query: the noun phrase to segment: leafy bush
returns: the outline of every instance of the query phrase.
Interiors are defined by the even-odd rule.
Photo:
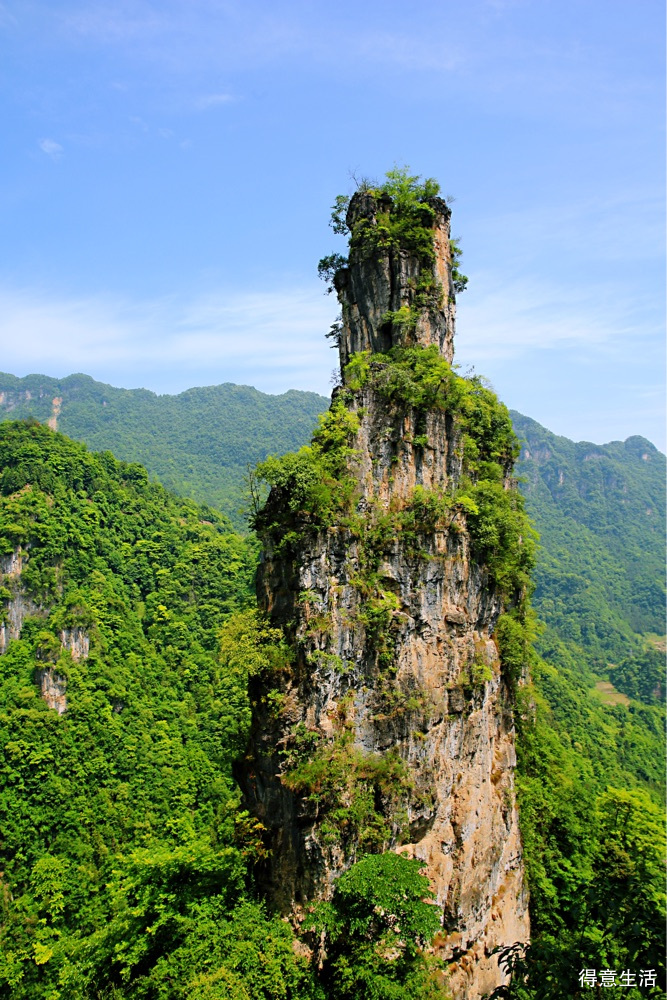
[[[251,521],[252,527],[283,544],[294,539],[298,531],[309,525],[319,528],[332,524],[334,519],[350,512],[357,484],[348,471],[348,462],[354,459],[355,451],[350,445],[359,427],[359,417],[346,408],[342,400],[337,400],[326,414],[321,415],[311,445],[303,448],[297,453],[277,458],[272,456],[258,466],[256,472],[257,479],[271,486],[271,492],[264,506],[257,502]]]
[[[301,745],[305,754],[297,766],[285,772],[281,780],[290,789],[306,796],[325,817],[321,827],[321,835],[326,843],[343,843],[352,857],[359,851],[382,851],[392,845],[400,836],[400,803],[411,787],[406,766],[397,753],[367,754],[355,747],[350,732],[345,732],[332,740],[304,743],[301,736]]]
[[[364,857],[338,878],[332,901],[318,905],[309,922],[311,927],[325,936],[325,952],[320,977],[331,1000],[444,1000],[448,996],[438,962],[427,957],[423,950],[441,926],[440,910],[433,904],[428,880],[421,872],[422,862],[391,853]]]

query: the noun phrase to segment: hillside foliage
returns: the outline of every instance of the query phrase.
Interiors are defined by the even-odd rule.
[[[518,1000],[551,1000],[592,995],[578,980],[581,969],[616,969],[619,983],[623,970],[655,969],[656,987],[625,986],[605,987],[605,996],[665,996],[663,933],[665,914],[664,871],[664,657],[656,646],[656,634],[663,629],[664,591],[662,584],[663,523],[656,513],[664,507],[664,458],[647,440],[636,438],[601,446],[559,438],[527,418],[513,412],[513,424],[523,443],[519,470],[527,508],[540,532],[533,601],[542,624],[531,669],[532,684],[521,692],[517,714],[518,794],[531,906],[532,945],[505,954],[506,965],[515,971],[512,986],[496,994]],[[615,684],[621,694],[606,694],[605,679]]]
[[[2,835],[0,996],[21,1000],[328,1000],[379,995],[387,982],[396,1000],[444,995],[419,949],[432,924],[432,908],[418,918],[424,880],[406,860],[401,885],[413,886],[415,925],[397,962],[386,962],[383,937],[368,940],[362,931],[353,976],[333,958],[320,972],[296,953],[290,926],[266,913],[253,888],[253,866],[264,852],[261,825],[243,810],[231,766],[245,748],[250,720],[248,676],[279,665],[289,654],[278,631],[265,624],[254,607],[252,588],[257,543],[233,532],[223,515],[168,493],[139,466],[119,462],[108,452],[97,455],[36,423],[6,423],[0,427],[0,547],[5,570],[20,560],[22,573],[4,576],[3,604],[22,602],[28,613],[20,635],[0,658],[0,827]],[[61,715],[40,696],[40,678],[46,673],[64,687],[68,709]],[[75,655],[64,640],[76,629],[90,637],[88,656]],[[427,992],[405,985],[414,968]],[[391,900],[394,873],[385,877],[385,899]]]
[[[97,451],[108,450],[122,460],[140,463],[169,489],[225,512],[237,530],[245,530],[244,478],[249,468],[269,455],[299,448],[311,435],[319,415],[328,405],[328,399],[311,392],[291,391],[275,397],[250,387],[227,384],[193,388],[177,395],[159,395],[144,389],[118,389],[77,373],[61,380],[33,374],[22,379],[0,372],[0,421],[33,418],[45,424],[54,414],[54,400],[58,400],[57,430]]]
[[[155,913],[126,925],[122,913],[144,858],[164,856],[166,869],[181,862],[171,855],[196,838],[198,854],[218,843],[237,853],[240,875],[231,896],[205,892],[207,904],[193,898],[178,917],[181,937],[162,932],[181,996],[256,995],[244,976],[256,975],[257,947],[291,985],[265,996],[305,996],[317,987],[306,968],[294,963],[286,925],[272,923],[252,895],[251,859],[262,838],[240,808],[229,764],[243,743],[249,714],[239,656],[223,671],[219,649],[239,649],[238,629],[225,644],[219,636],[231,613],[251,606],[255,543],[239,538],[220,514],[168,495],[139,468],[98,455],[35,426],[2,426],[3,550],[31,546],[24,574],[34,601],[53,605],[48,616],[27,622],[22,636],[0,660],[2,678],[4,953],[5,996],[103,996],[93,984],[110,975],[117,997],[152,996],[140,963],[109,963],[123,936],[145,937]],[[660,505],[663,457],[642,439],[601,448],[597,466],[583,460],[582,449],[531,422],[524,436],[531,456],[546,442],[551,455],[520,460],[527,506],[543,534],[537,557],[536,607],[544,624],[519,725],[519,790],[535,937],[532,951],[521,959],[537,983],[550,971],[554,997],[579,945],[582,918],[590,924],[611,877],[594,859],[609,856],[609,833],[601,818],[615,795],[631,795],[630,822],[654,833],[629,841],[640,876],[653,871],[650,852],[660,845],[660,816],[654,811],[664,788],[660,654],[652,643],[661,604],[637,570],[639,545],[644,568],[660,557],[660,529],[649,513]],[[589,962],[632,954],[633,941],[623,945],[626,921],[621,904],[601,925]],[[60,719],[39,697],[36,674],[46,663],[67,679],[68,713]],[[61,630],[79,623],[91,631],[91,653],[85,664],[74,662],[57,641]],[[589,516],[587,475],[612,463],[616,494],[602,477],[597,490],[605,531]],[[649,877],[640,931],[650,949],[661,904]],[[606,675],[630,701],[605,704],[594,685]],[[418,520],[438,515],[430,498],[415,498]],[[196,988],[185,979],[192,964],[200,963]],[[567,500],[557,490],[561,475],[570,492]],[[512,414],[520,435],[525,418]],[[628,535],[628,551],[614,540]]]

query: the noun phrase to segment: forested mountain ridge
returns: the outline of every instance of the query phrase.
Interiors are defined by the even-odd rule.
[[[306,963],[294,955],[290,928],[266,916],[249,891],[248,875],[261,844],[256,823],[242,811],[230,764],[243,751],[250,714],[247,692],[248,663],[232,655],[238,636],[223,638],[232,614],[252,606],[256,546],[233,532],[223,515],[168,493],[139,466],[120,463],[108,452],[97,455],[38,424],[5,422],[0,428],[0,534],[2,606],[9,642],[0,660],[0,827],[1,833],[0,996],[19,1000],[76,1000],[120,997],[193,1000],[279,996],[296,1000],[317,995]]]
[[[584,553],[571,547],[566,525],[583,527],[581,538],[587,537],[594,547],[600,573],[609,557],[624,569],[625,579],[621,584],[617,571],[603,581],[607,596],[617,615],[636,632],[654,632],[662,630],[665,591],[662,577],[664,540],[665,458],[646,438],[637,436],[603,445],[572,441],[549,432],[532,419],[511,411],[515,432],[524,443],[517,470],[525,480],[523,491],[530,508],[539,519],[543,550],[571,562],[560,571],[577,573],[577,560],[584,560]]]
[[[75,439],[83,441],[93,450],[110,450],[121,460],[141,463],[169,489],[222,510],[239,529],[246,524],[240,512],[243,502],[243,478],[248,469],[271,454],[296,449],[308,440],[320,414],[328,407],[328,400],[314,393],[291,390],[279,396],[265,394],[251,387],[230,384],[193,388],[177,395],[158,395],[146,389],[121,389],[95,381],[88,375],[74,374],[60,380],[42,375],[31,375],[21,378],[0,372],[0,420],[34,418]]]
[[[518,952],[508,958],[518,972],[527,972],[534,991],[523,992],[516,979],[508,997],[554,998],[583,995],[570,960],[586,938],[599,941],[601,954],[611,969],[622,960],[613,939],[623,922],[634,937],[624,956],[638,955],[662,934],[658,882],[647,910],[632,900],[648,900],[641,887],[657,875],[665,835],[660,829],[664,798],[664,559],[665,457],[647,440],[637,437],[600,446],[559,437],[523,415],[510,412],[523,449],[516,467],[527,509],[540,533],[533,602],[540,623],[524,710],[518,714],[518,784],[523,836],[531,895],[532,944],[523,957]],[[644,869],[640,842],[648,846],[653,860]],[[650,961],[661,962],[659,950],[649,951]],[[616,826],[610,844],[604,837]]]
[[[524,445],[517,465],[528,510],[537,527],[542,541],[535,572],[534,607],[547,628],[541,644],[548,646],[550,635],[582,654],[587,668],[609,678],[627,695],[649,703],[664,700],[664,659],[658,636],[664,635],[665,457],[647,439],[637,436],[603,445],[572,441],[555,435],[521,413],[511,412],[515,430]]]
[[[642,635],[664,633],[664,559],[665,456],[641,436],[603,445],[569,441],[516,411],[510,411],[517,435],[525,442],[516,468],[529,512],[542,539],[536,569],[534,603],[539,615],[563,642],[583,650],[586,663],[628,695],[646,701],[664,698],[662,656]],[[329,400],[314,393],[291,391],[280,396],[267,395],[249,387],[230,384],[191,389],[175,396],[115,388],[79,374],[59,380],[38,374],[22,378],[0,373],[0,420],[32,417],[86,443],[91,449],[109,449],[120,459],[139,462],[170,489],[223,510],[238,529],[245,529],[243,481],[248,469],[271,454],[280,455],[307,442]]]

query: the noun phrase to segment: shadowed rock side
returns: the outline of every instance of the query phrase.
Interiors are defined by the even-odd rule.
[[[309,900],[329,896],[339,873],[368,851],[393,849],[423,860],[443,913],[443,928],[435,942],[437,952],[449,963],[450,987],[455,998],[477,998],[505,980],[492,949],[530,937],[513,776],[515,761],[512,697],[502,673],[493,631],[503,604],[489,572],[475,557],[464,510],[454,506],[444,524],[418,526],[418,534],[392,530],[392,513],[407,509],[416,487],[453,494],[463,478],[463,432],[455,417],[443,409],[420,414],[366,385],[353,392],[340,388],[334,395],[358,421],[347,468],[355,483],[354,516],[323,528],[306,526],[293,544],[266,531],[257,588],[260,604],[285,631],[294,653],[291,668],[268,680],[256,680],[251,746],[242,779],[248,803],[268,829],[271,854],[262,876],[271,905],[298,923]],[[411,302],[421,263],[404,251],[371,261],[350,255],[349,267],[336,278],[344,325],[340,347],[342,367],[358,350],[385,351],[394,343],[436,344],[447,360],[452,358],[454,307],[449,264],[449,209],[437,204],[433,231],[440,305],[423,308],[413,332],[391,329],[382,316]],[[372,221],[377,208],[371,195],[355,195],[347,219],[362,211]],[[509,462],[504,474],[505,489],[514,489]],[[267,506],[282,502],[275,488]],[[266,696],[278,687],[279,702]]]

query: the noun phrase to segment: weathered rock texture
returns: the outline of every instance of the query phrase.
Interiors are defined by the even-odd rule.
[[[49,609],[37,603],[27,594],[22,582],[21,575],[29,557],[28,551],[18,550],[0,557],[0,585],[11,594],[0,610],[0,655],[4,655],[11,640],[20,638],[24,623],[29,618],[48,618]],[[35,681],[46,704],[61,715],[67,711],[66,678],[57,672],[51,664],[35,671]],[[79,626],[74,626],[68,629],[62,629],[59,634],[60,648],[68,651],[75,662],[86,660],[89,654],[90,640],[87,630]]]
[[[505,980],[492,949],[530,937],[513,775],[515,758],[512,699],[502,675],[493,631],[503,605],[484,567],[474,560],[463,514],[453,514],[453,523],[425,535],[416,551],[397,535],[386,540],[375,583],[393,608],[384,637],[384,666],[379,666],[378,645],[364,616],[365,600],[359,581],[364,555],[358,533],[343,524],[304,534],[300,544],[277,555],[275,539],[267,538],[258,581],[259,602],[275,623],[283,626],[295,651],[294,668],[280,679],[257,683],[251,749],[243,778],[248,802],[269,830],[271,854],[265,873],[265,891],[275,907],[297,920],[307,900],[330,895],[335,878],[355,859],[355,843],[323,834],[324,816],[313,798],[288,788],[289,749],[299,728],[324,742],[351,733],[355,750],[366,755],[396,754],[405,765],[409,780],[388,798],[375,789],[376,807],[388,820],[384,846],[423,860],[443,913],[443,928],[435,947],[449,965],[451,989],[455,998],[476,998]],[[428,437],[429,447],[414,444],[416,416],[367,388],[357,393],[350,407],[361,419],[350,466],[358,484],[357,512],[374,516],[407,503],[415,486],[455,490],[462,473],[461,432],[451,414],[433,410],[418,431]],[[382,319],[386,312],[412,303],[419,262],[402,252],[376,260],[354,260],[335,280],[343,308],[342,365],[358,350],[385,351],[402,336]],[[434,239],[441,307],[424,309],[406,341],[436,345],[449,361],[453,355],[454,307],[449,260],[449,209],[437,204]],[[349,211],[373,218],[377,208],[372,196],[356,196]],[[271,710],[266,689],[279,685],[282,711]],[[473,665],[488,679],[472,684]]]
[[[449,231],[450,209],[441,198],[432,198],[431,203],[435,213],[434,244],[436,277],[443,294],[439,303],[420,311],[416,329],[407,339],[406,333],[386,320],[387,313],[413,306],[417,292],[416,287],[420,272],[420,262],[416,256],[403,250],[377,257],[358,255],[354,266],[340,270],[334,283],[344,310],[345,333],[340,345],[341,366],[346,366],[352,354],[362,351],[383,352],[408,340],[426,345],[435,344],[449,363],[454,357],[454,291],[452,282]],[[375,227],[378,214],[389,210],[391,204],[366,193],[354,196],[348,214],[348,221],[351,227],[362,218]]]
[[[58,674],[51,668],[37,669],[36,676],[36,680],[39,686],[42,697],[49,707],[54,710],[60,715],[64,714],[67,709],[66,689],[67,685],[66,678]]]
[[[44,610],[27,595],[21,585],[21,574],[28,557],[28,553],[19,549],[0,557],[0,585],[10,592],[10,596],[0,613],[0,655],[4,654],[10,641],[19,638],[25,619],[29,617],[40,617],[45,615]]]

